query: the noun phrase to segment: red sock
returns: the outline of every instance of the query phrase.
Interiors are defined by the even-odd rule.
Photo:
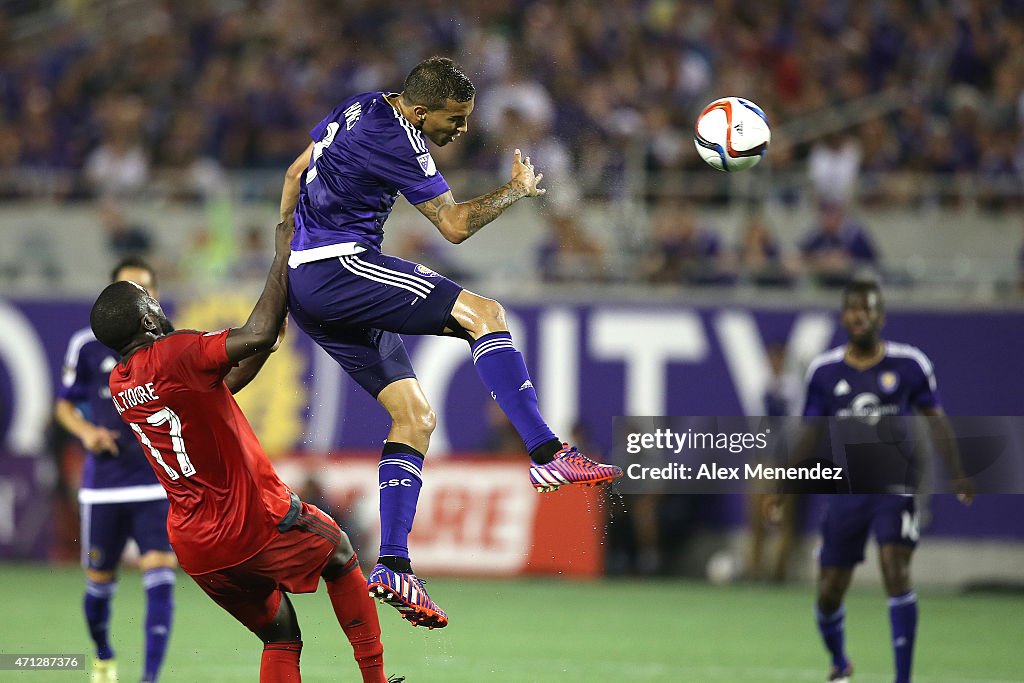
[[[357,558],[354,554],[352,558],[346,565],[342,575],[331,581],[325,581],[330,599],[339,623],[352,646],[355,658],[362,674],[363,683],[386,683],[383,661],[383,647],[380,637],[381,633],[376,606],[368,595],[365,576],[358,564]]]
[[[294,642],[277,642],[264,644],[260,670],[260,683],[300,683],[301,679],[299,667],[299,661],[302,644],[301,640]]]

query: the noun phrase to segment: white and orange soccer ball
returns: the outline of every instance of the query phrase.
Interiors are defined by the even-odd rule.
[[[765,154],[771,139],[771,133],[765,113],[754,102],[738,97],[727,97],[716,100],[705,107],[696,122],[694,141],[696,149],[705,162],[717,170],[731,172],[746,170],[756,165]]]

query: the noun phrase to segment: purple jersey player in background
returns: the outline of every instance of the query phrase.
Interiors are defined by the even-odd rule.
[[[932,364],[923,352],[913,346],[882,340],[880,334],[885,320],[880,288],[873,282],[855,281],[844,289],[841,318],[849,343],[818,355],[809,367],[804,416],[832,416],[845,419],[859,419],[872,423],[883,416],[927,415],[933,443],[941,455],[960,501],[968,505],[974,496],[970,481],[964,477],[952,432],[940,403]],[[868,535],[873,532],[879,547],[880,566],[889,605],[896,683],[909,683],[917,619],[917,605],[910,579],[911,558],[918,539],[918,514],[913,496],[908,494],[832,495],[824,517],[817,604],[817,625],[833,661],[829,681],[848,681],[853,669],[844,649],[844,618],[843,599],[850,584],[855,566],[863,561]]]
[[[467,130],[467,121],[474,108],[475,87],[451,59],[435,57],[418,64],[407,77],[401,93],[371,92],[346,98],[311,131],[312,142],[288,169],[281,201],[282,220],[294,211],[296,228],[290,257],[289,304],[295,321],[389,412],[392,423],[379,463],[381,534],[380,557],[367,582],[372,596],[396,607],[413,626],[444,627],[448,617],[429,597],[410,566],[408,543],[420,489],[423,462],[436,417],[421,389],[399,334],[457,336],[469,342],[478,376],[517,429],[531,457],[530,482],[542,492],[568,484],[599,484],[621,476],[620,468],[595,463],[556,437],[539,413],[537,395],[520,352],[514,346],[500,304],[470,292],[424,266],[380,253],[384,224],[400,192],[452,243],[462,243],[520,199],[544,195],[530,159],[514,151],[511,180],[492,192],[466,202],[456,202],[449,187],[434,165],[426,140],[443,147]]]
[[[117,569],[128,538],[134,538],[140,552],[139,562],[146,592],[145,653],[142,681],[156,681],[164,658],[172,620],[175,558],[167,537],[168,500],[136,438],[120,418],[110,400],[108,376],[118,359],[116,354],[95,339],[89,326],[73,334],[66,354],[62,385],[55,409],[56,420],[81,441],[87,452],[80,491],[82,561],[87,581],[84,609],[87,625],[96,649],[91,676],[92,683],[104,683],[117,681],[116,662],[108,635],[110,603],[117,586]],[[112,271],[111,281],[131,280],[155,293],[155,274],[150,266],[138,258],[125,258]]]

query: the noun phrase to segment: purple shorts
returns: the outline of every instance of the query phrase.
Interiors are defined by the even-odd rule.
[[[397,380],[416,377],[399,333],[415,335],[438,335],[443,333],[456,300],[463,287],[421,265],[392,256],[367,251],[359,254],[311,262],[289,269],[289,308],[298,326],[335,359],[348,374],[375,398],[384,387]]]
[[[168,500],[162,499],[149,501],[110,503],[81,503],[82,547],[82,563],[85,568],[101,571],[111,571],[118,566],[128,538],[133,538],[139,547],[140,555],[151,551],[172,552],[167,531]]]
[[[864,560],[865,547],[869,535],[872,531],[879,545],[897,544],[915,547],[918,539],[918,516],[913,497],[889,494],[849,494],[830,496],[822,527],[823,541],[819,560],[821,566],[851,568]]]

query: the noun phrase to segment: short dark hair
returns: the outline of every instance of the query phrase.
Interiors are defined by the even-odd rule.
[[[116,282],[118,273],[123,269],[128,268],[134,268],[144,270],[150,274],[154,288],[157,286],[157,278],[156,273],[152,266],[144,259],[138,256],[126,256],[117,262],[110,273],[110,283]]]
[[[108,285],[100,294],[93,306],[90,315],[90,324],[96,339],[109,348],[118,352],[125,347],[139,329],[139,322],[144,314],[148,313],[147,297],[137,284],[126,281],[119,281]]]
[[[449,99],[459,102],[467,102],[475,97],[475,87],[459,66],[450,58],[435,56],[425,60],[412,69],[405,79],[403,97],[409,104],[426,106],[430,110],[444,109]]]
[[[866,296],[871,293],[875,293],[879,309],[884,309],[884,304],[880,285],[877,280],[870,278],[855,278],[848,283],[844,288],[842,296],[842,301],[844,305],[850,295],[855,294],[862,294]]]

